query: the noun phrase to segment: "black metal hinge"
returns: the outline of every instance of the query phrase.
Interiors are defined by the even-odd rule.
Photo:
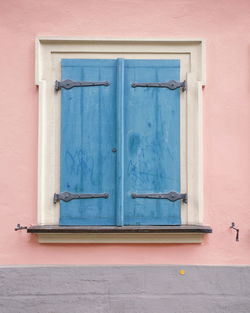
[[[172,202],[174,202],[178,200],[183,200],[184,203],[187,203],[187,194],[182,193],[178,193],[173,191],[172,192],[166,193],[142,194],[134,194],[136,193],[131,194],[131,197],[135,199],[135,198],[139,198],[156,199],[166,199]]]
[[[77,82],[70,80],[65,80],[61,82],[56,80],[55,85],[55,90],[57,91],[61,89],[62,88],[66,89],[70,89],[74,87],[79,87],[104,86],[108,86],[111,84],[107,81],[99,82],[91,82],[83,81]]]
[[[57,194],[56,192],[54,195],[54,202],[56,205],[56,202],[61,201],[61,200],[66,202],[77,199],[84,199],[101,198],[108,198],[109,196],[110,195],[106,193],[100,194],[76,194],[68,192],[64,192]]]
[[[172,90],[174,90],[181,87],[184,92],[186,88],[186,81],[180,82],[178,82],[174,80],[169,80],[171,81],[160,83],[133,83],[130,85],[134,88],[139,87],[151,87],[166,88]]]

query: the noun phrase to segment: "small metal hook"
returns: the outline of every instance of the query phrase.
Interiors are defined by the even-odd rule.
[[[13,230],[17,231],[20,230],[27,229],[27,226],[22,226],[19,224],[17,224],[16,228]]]
[[[231,228],[235,230],[236,232],[236,241],[239,241],[239,229],[235,227],[235,223],[233,221],[230,227]]]

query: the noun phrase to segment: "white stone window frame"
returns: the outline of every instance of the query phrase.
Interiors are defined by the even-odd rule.
[[[94,39],[59,37],[37,37],[36,42],[36,84],[39,88],[39,124],[38,147],[38,186],[37,221],[38,225],[59,226],[60,203],[53,204],[53,194],[60,192],[60,116],[61,92],[55,91],[55,80],[61,80],[61,67],[60,60],[64,58],[89,59],[99,58],[104,59],[124,58],[131,59],[180,59],[181,65],[180,79],[187,81],[187,88],[185,92],[180,92],[181,124],[181,193],[188,193],[188,204],[181,203],[181,217],[182,225],[203,225],[203,197],[202,132],[203,128],[202,119],[202,89],[205,84],[205,44],[203,39]],[[84,235],[65,234],[58,239],[58,235],[51,235],[42,234],[40,242],[92,242],[88,239],[83,239]],[[202,236],[196,233],[195,239],[189,234],[183,234],[176,239],[171,240],[169,233],[164,241],[160,235],[152,241],[149,238],[146,242],[201,242]],[[112,234],[109,234],[107,242],[112,242]],[[141,235],[136,234],[137,242],[144,242],[138,239]],[[96,242],[106,242],[102,239]],[[47,239],[53,237],[55,241]],[[127,238],[124,242],[131,242]]]

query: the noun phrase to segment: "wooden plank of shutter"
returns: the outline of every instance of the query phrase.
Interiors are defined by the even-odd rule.
[[[133,199],[130,194],[166,193],[172,191],[180,192],[180,89],[170,90],[163,88],[131,88],[131,82],[159,82],[171,80],[179,81],[180,77],[180,65],[179,60],[126,60],[125,67],[125,99],[124,101],[125,113],[125,207],[124,225],[176,225],[180,224],[180,201],[173,202],[157,199]]]
[[[68,202],[60,201],[60,225],[116,225],[115,198],[116,162],[116,153],[111,152],[116,145],[116,111],[115,107],[116,99],[116,60],[88,60],[66,59],[62,61],[62,80],[69,79],[75,81],[107,81],[112,82],[110,86],[75,88],[68,90],[62,89],[61,126],[61,193],[66,191],[76,194],[80,193],[87,194],[97,193],[101,194],[105,193],[109,194],[109,198],[91,199],[78,199]]]

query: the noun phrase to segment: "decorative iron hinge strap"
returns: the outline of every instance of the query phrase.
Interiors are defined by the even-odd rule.
[[[181,87],[184,92],[186,88],[186,81],[180,82],[174,81],[176,80],[169,80],[171,81],[160,83],[133,83],[130,85],[134,88],[139,87],[154,87],[163,88],[167,88],[171,90],[174,90]]]
[[[65,80],[61,82],[60,81],[56,81],[55,84],[55,90],[59,90],[62,88],[66,89],[70,89],[74,87],[79,87],[104,86],[108,86],[111,84],[107,81],[99,82],[91,82],[83,81],[77,82],[70,80]]]
[[[58,202],[56,201],[61,201],[61,200],[66,202],[77,199],[84,199],[101,198],[108,198],[109,196],[110,195],[106,193],[100,194],[76,194],[68,192],[64,192],[57,194],[55,192],[54,197],[54,203]]]
[[[173,192],[166,193],[162,193],[156,194],[158,193],[152,194],[131,194],[131,197],[135,199],[135,198],[139,198],[156,199],[166,199],[170,201],[174,202],[178,200],[183,200],[184,203],[187,203],[187,194],[182,193],[178,193],[173,191]]]

